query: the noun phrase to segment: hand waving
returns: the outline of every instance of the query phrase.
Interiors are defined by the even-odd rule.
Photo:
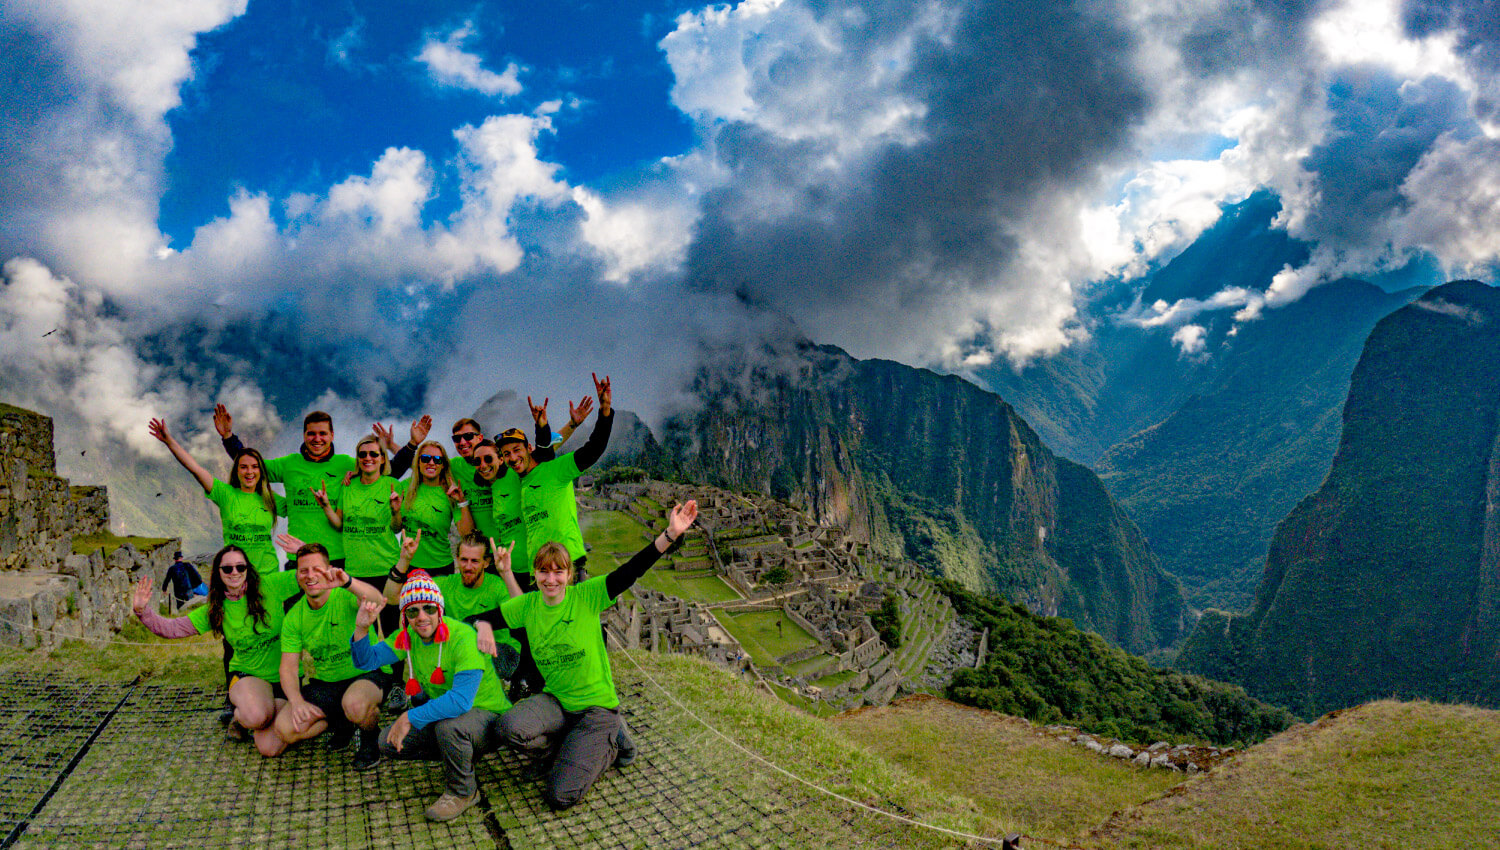
[[[214,426],[220,437],[226,439],[233,434],[233,422],[231,414],[223,404],[216,404],[213,416]]]

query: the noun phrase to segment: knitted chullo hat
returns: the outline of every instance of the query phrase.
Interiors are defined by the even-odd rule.
[[[440,618],[445,607],[440,589],[427,572],[420,569],[414,569],[409,574],[402,588],[399,598],[399,606],[404,616],[409,607],[420,604],[437,604]],[[406,663],[407,671],[406,694],[414,696],[421,692],[422,687],[411,674],[411,663],[410,656],[411,640],[409,634],[410,626],[404,625],[394,642],[395,648],[408,652]],[[448,639],[449,633],[446,623],[440,621],[433,640],[439,644],[437,664],[430,678],[432,684],[444,684],[445,677],[441,664],[443,643]]]

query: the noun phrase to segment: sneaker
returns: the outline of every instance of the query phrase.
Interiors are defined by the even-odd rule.
[[[433,804],[426,808],[425,815],[430,821],[443,822],[453,820],[477,802],[479,798],[478,790],[468,797],[461,797],[445,791]]]
[[[620,769],[633,763],[637,756],[637,750],[628,732],[628,728],[623,717],[620,720],[620,727],[615,739],[617,754],[614,765]]]
[[[235,709],[234,705],[226,700],[224,707],[219,711],[217,719],[221,725],[227,725],[234,719]]]
[[[225,733],[226,740],[237,742],[244,742],[249,741],[251,736],[249,731],[236,719],[232,719],[226,728]]]
[[[384,703],[384,711],[391,714],[399,714],[407,710],[412,704],[402,685],[397,685],[391,689]]]
[[[325,746],[329,752],[338,752],[347,749],[352,742],[357,727],[350,723],[334,724]]]
[[[358,749],[351,763],[356,770],[368,770],[379,764],[383,758],[379,745],[379,729],[367,731],[362,730]]]

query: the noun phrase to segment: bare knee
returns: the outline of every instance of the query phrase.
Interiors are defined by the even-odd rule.
[[[235,717],[241,725],[248,729],[255,730],[263,729],[271,724],[275,717],[273,706],[256,703],[250,703],[237,706],[235,712]]]

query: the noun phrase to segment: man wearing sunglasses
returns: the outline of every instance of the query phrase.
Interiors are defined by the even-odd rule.
[[[528,444],[524,434],[517,429],[506,431],[496,441],[501,459],[516,475],[501,477],[493,487],[493,511],[500,529],[496,539],[503,545],[515,541],[514,565],[517,581],[526,589],[534,588],[531,559],[543,544],[555,541],[565,546],[573,559],[579,582],[586,578],[586,553],[579,523],[573,481],[601,458],[608,444],[613,422],[611,384],[608,376],[601,380],[593,375],[600,415],[586,444],[574,452],[547,459]]]
[[[475,629],[455,617],[444,616],[444,596],[435,582],[423,570],[413,570],[402,586],[399,598],[404,624],[402,630],[371,646],[368,629],[379,616],[381,604],[367,601],[360,606],[348,649],[355,665],[367,670],[406,661],[406,693],[413,698],[423,694],[427,700],[403,713],[377,736],[384,757],[443,761],[444,793],[424,812],[431,821],[447,821],[456,818],[476,802],[479,795],[474,770],[475,758],[500,746],[500,717],[511,705],[488,657],[479,651]]]
[[[498,539],[499,528],[492,509],[491,485],[506,469],[501,463],[494,443],[485,436],[479,422],[470,418],[461,418],[452,426],[452,440],[457,454],[463,461],[450,464],[451,470],[469,502],[478,534],[484,539]],[[538,407],[528,395],[527,401],[535,421],[538,447],[548,446],[545,459],[550,459],[552,438],[546,415],[547,398]],[[570,404],[569,422],[560,433],[557,445],[564,443],[585,419],[592,408],[592,398],[586,397],[577,405]]]

